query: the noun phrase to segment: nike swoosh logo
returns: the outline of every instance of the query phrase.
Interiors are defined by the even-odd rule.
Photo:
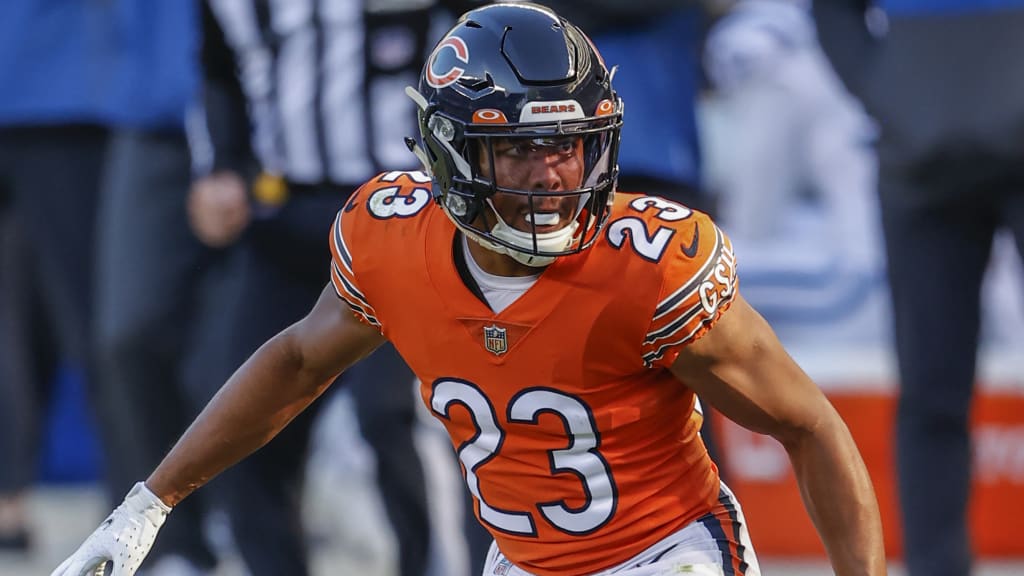
[[[681,251],[689,258],[693,259],[696,255],[699,242],[699,226],[695,226],[693,236],[688,246],[684,245],[680,245]]]

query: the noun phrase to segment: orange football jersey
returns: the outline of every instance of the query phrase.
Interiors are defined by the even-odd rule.
[[[339,214],[331,234],[333,286],[361,319],[380,328],[420,379],[422,399],[448,430],[475,501],[475,513],[508,558],[523,569],[539,575],[589,574],[621,563],[711,510],[719,494],[718,474],[700,438],[694,394],[667,370],[683,347],[709,330],[736,292],[735,263],[729,240],[706,215],[660,198],[617,193],[609,220],[596,244],[580,254],[558,258],[522,296],[498,315],[471,293],[456,268],[452,250],[461,250],[454,225],[431,199],[429,177],[419,172],[390,172],[364,185]]]

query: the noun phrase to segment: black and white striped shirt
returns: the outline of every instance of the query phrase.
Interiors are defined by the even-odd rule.
[[[405,148],[403,137],[417,134],[414,104],[403,94],[405,85],[416,85],[419,71],[434,39],[431,22],[439,20],[430,0],[206,0],[203,57],[206,86],[206,121],[211,144],[205,164],[211,169],[224,168],[239,169],[243,160],[254,158],[261,169],[300,184],[357,184],[385,169],[415,168],[415,157]]]

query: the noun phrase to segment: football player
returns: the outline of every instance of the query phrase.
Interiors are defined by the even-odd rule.
[[[613,574],[636,576],[680,573],[758,575],[759,569],[739,504],[719,476],[700,439],[697,394],[739,424],[777,438],[787,449],[806,504],[838,575],[885,574],[880,515],[867,472],[845,424],[821,392],[785,352],[769,327],[738,293],[736,263],[729,239],[706,215],[657,197],[616,192],[616,160],[624,106],[612,88],[612,74],[581,30],[542,6],[519,2],[482,7],[465,14],[436,47],[411,95],[419,107],[421,142],[407,142],[426,171],[384,173],[364,185],[339,212],[331,234],[332,280],[309,315],[270,340],[238,369],[149,478],[135,489],[54,575],[85,574],[112,560],[115,576],[133,575],[173,506],[217,474],[268,442],[342,371],[389,339],[421,380],[421,398],[450,434],[480,521],[495,538],[483,573],[522,576]]]

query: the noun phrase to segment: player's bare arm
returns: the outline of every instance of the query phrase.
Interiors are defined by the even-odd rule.
[[[730,308],[704,337],[684,348],[672,367],[671,371],[705,401],[731,419],[751,430],[770,435],[782,443],[789,455],[806,508],[824,543],[837,575],[880,575],[886,572],[880,515],[870,479],[856,446],[845,424],[825,396],[787,353],[767,323],[738,293]]]
[[[104,572],[104,567],[112,563],[114,576],[132,576],[146,557],[171,508],[216,475],[264,445],[324,391],[339,373],[372,351],[385,340],[378,330],[359,321],[329,285],[324,291],[309,314],[265,343],[237,370],[214,397],[148,479],[135,485],[125,499],[70,557],[54,570],[51,576],[78,576]]]
[[[347,305],[327,286],[309,314],[265,343],[237,370],[209,403],[145,483],[167,506],[174,506],[187,495],[219,473],[267,443],[324,391],[339,373],[374,350],[385,340],[378,330],[357,320]]]

